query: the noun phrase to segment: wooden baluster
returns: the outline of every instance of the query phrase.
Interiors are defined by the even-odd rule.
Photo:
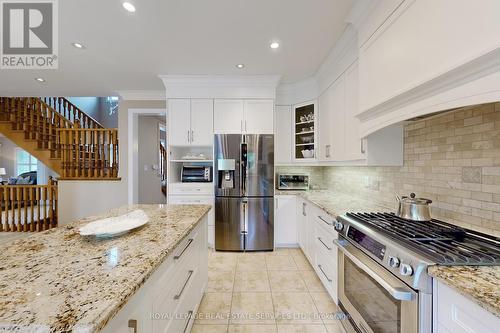
[[[20,223],[23,223],[23,230],[24,232],[28,231],[28,201],[27,186],[22,186],[21,191],[22,198],[21,196],[20,201],[22,208],[24,208],[24,214],[20,219]]]
[[[6,186],[0,186],[0,232],[4,231],[4,223],[7,224],[6,220],[4,220],[4,205],[5,205],[4,194],[6,190]],[[1,101],[0,101],[1,104],[3,102]],[[8,207],[6,206],[5,206],[6,209]]]
[[[43,187],[43,199],[42,197],[44,213],[43,216],[44,216],[43,221],[43,230],[45,230],[49,229],[48,227],[48,223],[47,214],[45,214],[47,205],[49,204],[48,199],[48,187]]]
[[[54,200],[52,208],[53,212],[54,222],[54,226],[55,228],[58,224],[58,183],[57,181],[52,179],[52,176],[51,178],[52,188]]]
[[[49,182],[48,188],[49,196],[49,206],[48,204],[49,212],[49,219],[50,223],[49,228],[52,228],[54,224],[53,206],[54,202],[54,194],[52,190],[52,183],[50,179]]]
[[[17,226],[16,231],[22,231],[22,226],[20,225],[21,215],[21,205],[22,207],[20,200],[21,192],[21,188],[18,186],[16,186],[15,197],[16,195],[15,202],[16,200],[17,212],[16,224]]]
[[[10,219],[10,202],[9,197],[10,193],[10,186],[5,186],[3,196],[4,201],[5,205],[5,212],[6,230],[4,231],[11,231],[9,217]]]
[[[40,231],[42,230],[41,225],[41,214],[40,216],[41,208],[41,188],[42,187],[38,186],[36,188],[35,198],[36,200],[37,212],[36,231]]]

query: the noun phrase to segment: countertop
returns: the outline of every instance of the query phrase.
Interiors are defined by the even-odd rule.
[[[500,266],[483,266],[479,267],[473,266],[432,266],[427,270],[431,276],[451,287],[461,294],[470,299],[500,318]],[[368,211],[373,212],[377,211],[390,212],[394,211],[394,208],[385,207],[372,202],[354,197],[349,195],[327,190],[291,191],[284,191],[276,190],[276,195],[297,195],[302,197],[321,208],[334,217],[349,212],[364,212]]]
[[[116,209],[100,216],[83,219],[69,225],[60,227],[5,244],[0,246],[0,329],[15,331],[15,325],[31,332],[95,332],[100,330],[119,310],[149,277],[179,243],[198,223],[211,207],[204,205],[137,205]],[[143,227],[117,238],[101,240],[91,237],[83,237],[78,234],[78,228],[91,221],[108,217],[121,215],[136,209],[143,209],[151,220]]]
[[[461,294],[484,308],[495,315],[500,318],[500,266],[431,266],[428,270],[428,274],[449,286]]]

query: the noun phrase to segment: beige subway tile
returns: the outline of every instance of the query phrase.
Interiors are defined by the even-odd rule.
[[[479,201],[486,201],[490,202],[493,201],[493,194],[489,193],[479,192],[472,192],[471,195],[471,199]],[[499,195],[499,199],[500,201],[500,197]]]
[[[491,211],[486,210],[482,209],[472,208],[472,216],[481,217],[479,218],[488,219],[492,219],[493,217],[493,212]]]
[[[481,124],[483,120],[483,117],[481,115],[473,117],[464,119],[464,126],[469,126],[474,125]]]

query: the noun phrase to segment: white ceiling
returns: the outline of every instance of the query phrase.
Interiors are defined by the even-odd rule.
[[[59,4],[59,70],[0,70],[0,95],[108,96],[122,90],[160,90],[164,87],[157,75],[166,74],[281,74],[284,82],[295,82],[314,74],[346,27],[345,19],[355,0],[135,0],[137,11],[133,14],[126,12],[121,5],[121,0],[61,0]],[[277,50],[270,50],[269,43],[278,39],[282,46]],[[71,46],[71,42],[81,42],[86,46],[86,50],[78,50]],[[47,81],[41,84],[35,81],[34,77],[43,77]],[[244,63],[246,67],[242,71],[234,66],[239,63]]]

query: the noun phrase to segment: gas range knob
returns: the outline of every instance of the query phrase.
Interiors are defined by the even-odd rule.
[[[400,265],[400,259],[396,257],[390,256],[388,260],[388,263],[390,267],[394,268],[398,268]]]
[[[334,224],[334,229],[337,231],[342,231],[344,227],[343,223],[339,222],[340,221],[335,221]]]
[[[413,273],[413,269],[411,265],[407,264],[401,264],[400,269],[400,274],[404,276],[411,276]]]

